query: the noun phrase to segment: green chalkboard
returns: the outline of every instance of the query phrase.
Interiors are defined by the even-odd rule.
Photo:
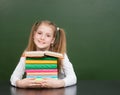
[[[0,0],[0,52],[1,50],[0,57],[0,65],[1,63],[0,70],[0,80],[9,80],[9,78],[14,69],[18,62],[21,55],[27,44],[30,31],[32,25],[35,21],[42,20],[49,20],[54,22],[60,27],[65,29],[67,37],[67,47],[68,51],[67,51],[70,60],[73,64],[78,80],[107,80],[120,79],[120,23],[120,5],[119,7],[120,1],[118,0],[58,0],[4,0]]]

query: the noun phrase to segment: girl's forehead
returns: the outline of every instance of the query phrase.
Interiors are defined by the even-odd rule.
[[[49,25],[45,25],[45,23],[43,26],[43,24],[39,26],[37,30],[37,31],[49,33],[53,33],[54,32],[53,27],[52,29]]]
[[[45,24],[41,24],[38,28],[37,31],[42,31],[49,32],[53,32],[54,31],[52,27],[49,25]]]
[[[41,23],[39,26],[49,27],[50,28],[54,31],[55,30],[55,26],[51,24],[47,23]]]

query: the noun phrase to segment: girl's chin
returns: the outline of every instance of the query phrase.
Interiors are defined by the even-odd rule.
[[[43,51],[48,50],[48,48],[42,47],[37,47],[37,50]]]

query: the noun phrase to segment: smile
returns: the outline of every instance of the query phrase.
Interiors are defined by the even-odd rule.
[[[45,44],[45,42],[41,41],[38,40],[39,43],[41,44]]]

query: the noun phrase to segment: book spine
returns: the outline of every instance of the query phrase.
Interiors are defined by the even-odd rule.
[[[26,77],[29,78],[35,78],[39,79],[46,78],[53,78],[57,79],[58,77],[58,60],[57,62],[58,58],[46,56],[47,57],[41,57],[43,58],[39,57],[34,58],[36,57],[26,57],[26,62],[25,60],[26,64],[25,66],[26,72]]]

